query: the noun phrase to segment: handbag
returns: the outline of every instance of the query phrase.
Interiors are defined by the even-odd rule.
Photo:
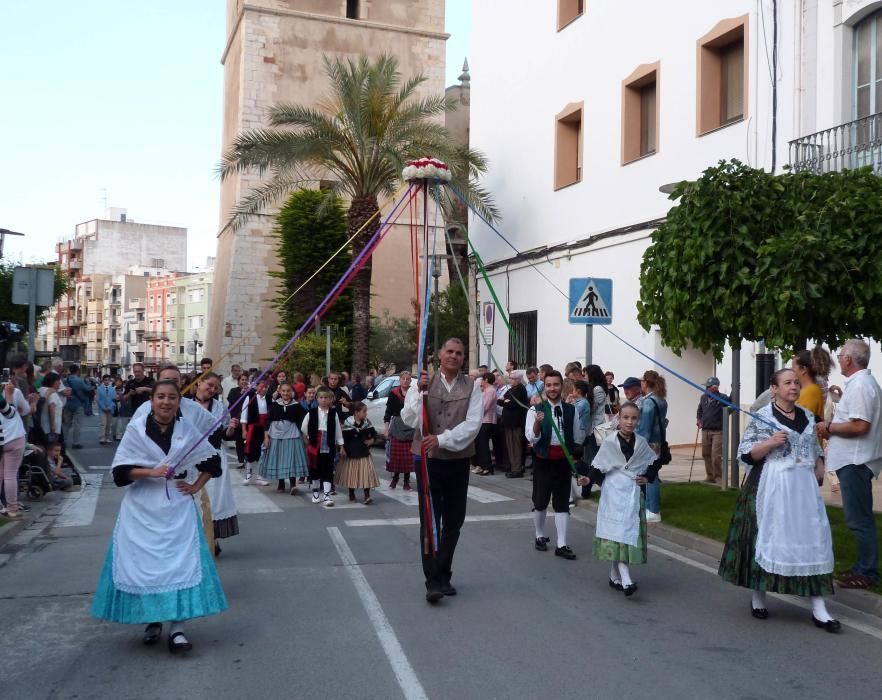
[[[611,420],[603,423],[599,424],[593,428],[593,435],[598,448],[606,438],[615,430]],[[606,405],[607,410],[606,415],[612,416],[612,409],[611,404],[607,400]]]
[[[390,436],[401,442],[410,442],[413,440],[415,433],[415,429],[407,426],[399,416],[393,416],[390,421],[389,428],[389,432]]]
[[[659,467],[669,464],[672,460],[672,456],[670,450],[669,445],[666,439],[666,434],[659,411],[659,404],[650,398],[655,406],[655,417],[659,430],[659,434],[661,438],[660,443],[659,455],[654,464]]]

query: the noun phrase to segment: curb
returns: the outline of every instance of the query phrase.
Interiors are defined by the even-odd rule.
[[[648,532],[651,537],[689,549],[709,557],[719,560],[723,554],[724,544],[715,540],[685,530],[661,523],[648,523]],[[836,586],[833,600],[863,613],[882,619],[882,595],[860,590],[843,589]],[[593,526],[596,522],[597,501],[592,500],[585,504],[586,508],[582,511],[585,515],[575,518]]]

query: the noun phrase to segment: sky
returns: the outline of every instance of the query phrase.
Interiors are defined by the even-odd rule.
[[[223,77],[220,59],[225,39],[225,0],[46,0],[39,2],[0,0],[0,227],[27,234],[6,238],[3,257],[27,263],[53,260],[55,242],[72,234],[77,223],[103,216],[106,207],[125,207],[129,218],[138,222],[188,227],[188,265],[203,266],[207,256],[214,256],[219,217],[219,183],[215,170],[221,151]],[[447,85],[455,83],[470,44],[471,0],[447,0]]]

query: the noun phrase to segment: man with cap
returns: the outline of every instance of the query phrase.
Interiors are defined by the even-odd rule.
[[[623,389],[624,396],[626,401],[633,403],[639,407],[643,400],[641,393],[641,380],[635,377],[630,376],[625,379],[623,383],[617,386]],[[616,414],[612,416],[611,422],[613,430],[618,429],[619,421],[619,416]]]
[[[718,397],[729,402],[729,397],[720,393],[720,380],[716,377],[710,377],[705,381],[706,393],[702,394],[698,405],[696,425],[702,430],[702,455],[705,465],[707,483],[719,483],[722,479],[721,461],[722,457],[722,433],[724,409],[724,404],[713,397]]]

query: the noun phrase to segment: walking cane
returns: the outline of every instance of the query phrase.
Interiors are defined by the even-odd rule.
[[[687,483],[691,483],[691,478],[693,473],[695,458],[696,460],[697,447],[700,428],[697,427],[693,453],[691,462],[689,475]]]

